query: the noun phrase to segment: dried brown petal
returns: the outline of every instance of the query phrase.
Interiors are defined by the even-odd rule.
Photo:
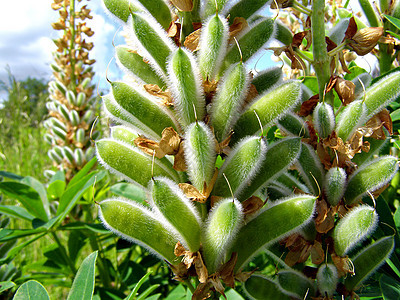
[[[265,203],[261,198],[254,196],[252,196],[246,200],[243,203],[242,201],[243,212],[245,216],[248,216],[253,214],[260,210],[264,205]]]
[[[355,21],[354,17],[351,17],[349,21],[349,24],[347,30],[346,30],[344,38],[342,42],[347,39],[351,39],[357,32],[357,25]]]
[[[379,40],[383,35],[384,31],[383,27],[366,27],[368,28],[363,28],[356,33],[352,38],[348,40],[348,46],[358,54],[358,55],[363,56],[371,52],[371,51],[377,44]]]
[[[228,42],[233,42],[233,37],[234,37],[238,36],[241,31],[243,31],[247,26],[248,28],[248,24],[245,18],[241,17],[235,17],[235,18],[232,24],[229,29],[230,41]]]
[[[192,185],[187,183],[179,183],[179,186],[186,196],[187,197],[193,201],[199,202],[201,203],[205,203],[207,199],[207,197],[206,197]]]
[[[152,156],[155,151],[155,156],[158,158],[162,158],[165,156],[165,152],[160,148],[159,143],[146,138],[142,136],[140,136],[134,140],[135,145],[142,151],[147,154]]]
[[[163,91],[158,85],[152,84],[147,84],[143,86],[146,91],[152,95],[160,98],[163,100],[163,104],[167,106],[172,106],[173,104],[173,102],[171,94],[169,91]]]
[[[183,144],[185,142],[181,142],[177,153],[175,156],[173,168],[178,171],[185,171],[187,170],[187,166],[185,160]]]
[[[211,297],[211,295],[210,291],[213,285],[210,281],[205,282],[207,283],[200,283],[197,287],[195,291],[192,296],[192,300],[202,300],[207,299]]]
[[[172,127],[169,127],[164,129],[162,133],[162,137],[160,141],[159,146],[166,154],[170,155],[174,155],[178,153],[180,144],[182,139],[179,135]]]
[[[227,262],[220,267],[218,271],[219,276],[228,287],[234,288],[235,284],[234,283],[234,270],[237,260],[237,253],[233,252],[228,262]]]
[[[343,51],[339,52],[339,60],[343,70],[344,71],[349,74],[351,73],[347,66],[346,62],[345,61],[343,52],[341,52]]]
[[[66,29],[65,22],[64,23],[61,19],[59,22],[53,23],[51,24],[53,28],[53,29],[58,30],[62,30]]]
[[[335,86],[335,90],[337,93],[340,99],[345,106],[351,103],[355,98],[355,85],[352,81],[341,79],[343,78],[338,77]]]
[[[271,2],[271,6],[270,4],[271,9],[284,8],[292,7],[293,3],[293,0],[273,0],[275,1]],[[277,6],[276,4],[278,4],[278,8]]]
[[[331,254],[332,260],[338,271],[338,274],[341,278],[349,273],[354,275],[354,271],[351,263],[349,258],[346,256],[347,257],[342,257],[338,256],[334,253]]]
[[[185,11],[187,12],[192,11],[193,7],[193,1],[191,0],[171,0],[171,1],[175,7],[179,9],[181,11]]]
[[[300,48],[299,47],[301,46],[303,38],[307,35],[307,31],[303,31],[298,33],[297,33],[293,36],[292,43],[292,47]]]
[[[224,287],[221,281],[218,277],[214,276],[211,276],[209,280],[209,282],[211,282],[215,290],[221,294],[225,299],[227,299],[226,295],[224,293],[225,288]]]
[[[297,263],[299,259],[301,254],[301,250],[298,250],[294,251],[289,251],[285,258],[285,262],[289,267],[293,266]]]
[[[201,29],[199,29],[191,33],[185,38],[184,45],[186,48],[193,52],[199,50],[199,44],[201,32]]]
[[[325,255],[323,250],[322,248],[322,244],[318,241],[314,241],[314,243],[311,250],[311,257],[312,263],[318,265],[322,263],[325,259]]]
[[[254,270],[247,272],[240,272],[236,274],[235,273],[235,278],[237,281],[244,282],[248,280],[251,276],[253,273],[257,271],[257,269],[254,269]]]
[[[194,261],[194,265],[196,270],[197,276],[198,274],[198,279],[200,283],[204,283],[207,281],[208,277],[208,271],[202,259],[202,257],[199,252],[196,252],[196,255]]]
[[[310,115],[313,111],[314,109],[317,105],[319,101],[319,96],[318,94],[311,97],[311,98],[303,102],[301,106],[300,110],[298,113],[298,115],[304,117]]]

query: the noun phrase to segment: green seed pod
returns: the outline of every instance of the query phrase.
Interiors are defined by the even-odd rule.
[[[203,17],[203,19],[205,19],[217,13],[217,9],[218,11],[222,11],[225,5],[228,1],[229,0],[205,0],[204,3],[205,4],[201,6],[202,9],[201,13]]]
[[[87,110],[83,116],[82,119],[82,121],[88,124],[89,124],[93,121],[94,115],[94,114],[93,110]]]
[[[307,294],[311,296],[315,295],[315,291],[314,286],[312,280],[308,278],[300,272],[292,269],[285,269],[279,271],[277,275],[277,281],[279,285],[280,290],[285,294],[298,299],[304,299]]]
[[[238,17],[242,17],[246,19],[250,18],[250,17],[269,3],[269,1],[263,0],[241,0],[237,2],[227,11],[226,15],[230,15],[230,19],[233,23],[234,18]]]
[[[75,105],[76,103],[76,97],[73,91],[69,90],[68,90],[66,94],[66,98],[70,105]]]
[[[393,250],[395,245],[393,236],[387,236],[378,240],[366,247],[361,250],[356,256],[351,259],[354,266],[355,275],[346,277],[344,283],[347,290],[351,291],[355,290],[387,260],[390,256]]]
[[[252,79],[251,84],[253,84],[256,88],[258,93],[261,94],[268,90],[269,89],[274,86],[282,80],[283,74],[282,69],[279,67],[273,67],[275,68],[270,68],[263,71],[259,73]]]
[[[295,188],[296,188],[304,192],[305,193],[309,193],[309,191],[308,187],[301,182],[300,181],[297,177],[294,176],[289,173],[286,172],[282,174],[275,180],[278,182],[279,182],[288,187],[292,190]]]
[[[122,142],[110,139],[103,139],[96,142],[97,156],[99,161],[109,170],[114,173],[123,177],[129,181],[136,183],[145,188],[152,176],[165,176],[179,183],[179,177],[176,171],[172,168],[171,164],[167,165],[162,160],[154,159],[153,174],[152,173],[152,157],[133,147],[132,146]]]
[[[224,73],[225,70],[231,66],[231,65],[240,61],[246,62],[257,53],[260,49],[264,48],[267,42],[273,37],[274,33],[274,20],[267,18],[263,18],[256,22],[249,30],[244,32],[238,38],[238,42],[241,50],[240,52],[236,45],[233,45],[228,51],[221,66],[220,75]]]
[[[250,197],[251,196],[263,187],[267,185],[267,183],[276,178],[284,172],[286,171],[289,166],[293,165],[299,156],[301,149],[301,138],[287,138],[280,141],[270,146],[266,153],[265,158],[262,162],[260,169],[258,173],[252,180],[251,185],[245,187],[241,196],[239,199],[242,201]]]
[[[279,129],[287,135],[292,136],[298,136],[306,138],[310,137],[309,136],[309,128],[305,120],[294,113],[288,113],[288,114],[284,116],[279,120],[277,125]]]
[[[386,146],[389,140],[388,138],[386,139],[379,139],[364,137],[364,141],[369,143],[370,147],[369,151],[368,152],[364,152],[358,153],[353,157],[352,162],[353,162],[359,166],[360,166],[374,158],[377,155],[379,155],[380,150]],[[389,136],[391,135],[385,131],[386,135]]]
[[[218,141],[224,140],[227,136],[240,115],[243,103],[247,94],[249,81],[249,76],[242,62],[233,65],[225,74],[222,80],[219,84],[217,93],[213,101],[210,119],[211,125],[214,129],[215,135]]]
[[[235,125],[234,130],[235,133],[232,138],[232,143],[234,143],[244,136],[257,134],[260,130],[260,125],[254,111],[257,113],[264,128],[270,126],[274,121],[287,114],[288,110],[294,106],[299,102],[301,94],[300,83],[299,81],[290,81],[281,85],[274,89],[271,89],[254,100],[254,101],[241,116]]]
[[[60,121],[59,119],[53,117],[49,119],[48,119],[54,127],[57,127],[65,131],[67,131],[66,124]]]
[[[200,247],[200,229],[201,219],[194,205],[183,193],[177,184],[167,178],[157,177],[150,182],[149,189],[151,192],[153,205],[159,212],[183,238],[182,244],[192,252],[198,251]]]
[[[55,142],[53,136],[48,133],[46,133],[44,137],[44,139],[48,144],[53,145]]]
[[[89,162],[95,155],[95,148],[93,147],[89,147],[91,148],[87,148],[85,152],[85,160]]]
[[[204,80],[212,80],[215,76],[220,67],[226,52],[227,43],[229,34],[228,25],[226,19],[217,14],[209,19],[202,28],[199,47],[200,48],[198,56],[199,66],[200,72]]]
[[[223,264],[227,258],[229,248],[233,242],[243,222],[243,209],[241,204],[237,199],[227,198],[217,203],[210,212],[206,225],[203,240],[203,256],[209,273],[211,274],[215,272],[221,264]]]
[[[323,296],[333,297],[334,292],[335,292],[339,277],[338,274],[337,269],[334,264],[329,264],[325,263],[327,264],[321,264],[316,275],[317,279],[318,288],[320,292]]]
[[[117,61],[121,69],[122,69],[127,73],[132,75],[143,84],[155,84],[160,87],[164,87],[165,85],[164,81],[161,78],[151,67],[147,62],[145,62],[142,56],[126,47],[122,46],[116,46],[116,53]]]
[[[208,186],[214,174],[215,170],[216,151],[215,150],[215,139],[209,127],[204,122],[197,122],[190,125],[186,131],[184,147],[185,157],[188,168],[188,174],[191,182],[201,193],[204,189],[206,183]]]
[[[205,113],[205,101],[202,90],[200,77],[196,62],[192,54],[180,47],[178,50],[174,52],[168,60],[168,71],[171,90],[174,97],[175,110],[181,125],[185,127],[198,120],[203,120]]]
[[[277,285],[276,280],[267,277],[260,274],[253,274],[243,285],[245,293],[249,296],[249,299],[260,300],[272,300],[276,299],[283,300],[290,300],[291,298],[281,292]]]
[[[50,170],[46,170],[43,172],[45,177],[48,179],[54,178],[52,177],[57,173],[54,171]]]
[[[367,89],[364,102],[366,107],[366,115],[367,119],[371,118],[371,117],[379,112],[385,107],[399,96],[400,92],[400,72],[393,72],[374,83],[371,87]]]
[[[134,141],[138,136],[137,134],[133,132],[128,128],[124,126],[113,126],[111,129],[111,136],[113,139],[122,141],[132,146],[135,146]]]
[[[55,82],[54,80],[54,85],[55,89],[56,89],[61,93],[64,95],[66,95],[67,89],[64,84],[56,80]]]
[[[132,23],[134,44],[138,47],[140,51],[146,59],[148,59],[150,63],[160,76],[165,76],[167,71],[166,62],[168,57],[175,48],[171,40],[167,36],[165,32],[153,17],[150,14],[132,13]]]
[[[302,147],[300,155],[296,164],[302,178],[314,195],[319,195],[319,186],[317,185],[322,185],[324,181],[324,172],[323,167],[320,161],[313,148],[309,144],[302,143]]]
[[[346,182],[347,176],[345,170],[341,168],[335,168],[336,167],[329,169],[329,170],[326,175],[325,188],[326,196],[328,201],[331,206],[336,206],[342,198],[345,191],[346,186]]]
[[[79,166],[83,165],[85,161],[84,162],[85,157],[83,152],[82,149],[78,148],[77,147],[74,151],[74,155],[75,159],[77,165]]]
[[[366,88],[370,85],[372,80],[372,76],[368,73],[363,73],[361,74],[352,80],[355,86],[355,92],[354,90],[355,97],[356,99],[361,98],[363,97],[365,89]],[[360,82],[361,80],[362,84]]]
[[[86,94],[82,92],[81,92],[79,93],[78,94],[76,100],[76,106],[81,107],[82,107],[86,100]]]
[[[85,140],[85,130],[82,128],[80,128],[76,130],[75,134],[75,138],[76,142],[83,144],[84,144]]]
[[[161,259],[166,260],[171,264],[177,264],[176,257],[174,253],[174,249],[178,239],[176,235],[168,225],[150,211],[139,204],[134,202],[120,199],[110,199],[100,202],[100,217],[105,227],[116,234],[133,243],[139,244]]]
[[[53,127],[51,130],[53,134],[54,134],[56,138],[58,138],[62,140],[65,140],[66,138],[67,132],[57,127]]]
[[[64,146],[62,149],[64,158],[67,159],[70,164],[74,164],[75,162],[75,158],[74,151],[69,148],[68,146]]]
[[[130,11],[139,11],[139,10],[136,6],[132,4],[130,0],[104,0],[102,1],[107,10],[110,12],[120,20],[124,22],[127,22],[130,15]]]
[[[352,209],[339,221],[335,227],[333,234],[335,249],[336,254],[340,256],[344,256],[352,249],[358,244],[370,235],[376,228],[378,221],[378,216],[375,209],[367,205],[361,205]]]
[[[58,104],[58,109],[57,109],[58,111],[62,116],[65,120],[69,120],[69,111],[67,107],[63,104]]]
[[[69,121],[70,121],[72,126],[78,126],[76,125],[80,124],[80,118],[78,112],[75,110],[71,110],[69,113]]]
[[[217,196],[225,197],[229,197],[231,193],[230,189],[223,174],[224,174],[228,180],[233,193],[236,197],[250,184],[252,179],[259,171],[265,156],[267,148],[264,140],[258,137],[247,137],[237,144],[233,149],[220,170],[214,187],[213,194]]]
[[[91,78],[88,77],[84,79],[81,84],[82,88],[85,89],[88,87],[91,81]],[[78,95],[79,97],[79,94]]]
[[[275,201],[272,205],[263,211],[256,217],[243,226],[239,232],[237,238],[232,247],[231,252],[237,252],[238,258],[235,268],[236,271],[240,271],[255,255],[264,250],[266,246],[270,245],[299,230],[313,217],[316,197],[307,195],[297,195],[290,198],[279,201]]]
[[[143,6],[143,10],[147,10],[157,21],[157,22],[161,24],[164,29],[168,29],[169,26],[171,21],[172,21],[170,9],[167,4],[164,0],[154,0],[150,1],[146,0],[136,0]]]
[[[366,111],[367,111],[366,107],[363,101],[359,100],[354,101],[347,106],[346,107],[340,116],[337,124],[336,131],[339,137],[344,141],[351,137],[355,130],[363,125],[367,119]]]
[[[61,147],[57,145],[53,148],[53,150],[54,152],[61,157],[65,156],[64,155],[62,147]]]
[[[332,106],[324,102],[319,102],[321,103],[318,103],[314,110],[313,115],[313,119],[315,128],[319,134],[320,138],[325,138],[329,136],[332,132],[335,127],[335,116],[333,111]]]
[[[54,72],[59,73],[63,72],[63,70],[57,65],[52,63],[51,65],[50,63],[50,67],[52,68]]]
[[[293,34],[289,28],[285,25],[280,22],[281,21],[277,21],[275,22],[276,26],[276,35],[275,39],[284,44],[285,45],[289,45],[292,43],[293,39]]]
[[[346,204],[350,205],[355,203],[360,200],[362,196],[366,195],[368,192],[372,192],[380,188],[389,182],[393,177],[396,173],[398,169],[398,165],[397,158],[392,156],[383,156],[373,160],[367,164],[363,165],[355,172],[349,177],[347,188],[344,197]]]
[[[62,164],[61,163],[63,159],[63,156],[58,155],[54,150],[55,149],[52,149],[48,151],[48,155],[50,158],[52,160],[58,164]]]

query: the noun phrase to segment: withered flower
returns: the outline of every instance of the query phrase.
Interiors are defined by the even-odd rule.
[[[345,106],[351,103],[355,98],[355,84],[351,81],[343,79],[339,77],[337,79],[334,87],[339,97],[339,98]]]
[[[383,27],[367,27],[357,31],[353,37],[347,40],[348,46],[359,55],[363,56],[371,52],[372,50],[377,44],[379,40],[383,35],[384,31]]]

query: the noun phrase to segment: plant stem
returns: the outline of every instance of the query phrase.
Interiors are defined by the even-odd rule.
[[[64,258],[71,270],[75,275],[77,271],[74,264],[68,255],[65,248],[61,243],[61,242],[58,237],[56,233],[57,232],[51,232],[51,234],[56,242],[60,250],[61,254]]]
[[[190,281],[190,279],[185,279],[184,281],[185,283],[188,287],[192,294],[195,292],[195,288],[194,287]]]
[[[327,53],[325,38],[325,21],[324,16],[325,0],[314,0],[312,7],[311,20],[311,24],[313,44],[313,59],[314,57],[313,65],[316,75],[318,81],[319,93],[319,99],[322,100],[323,98],[325,87],[329,80],[331,76],[330,71],[330,59]],[[331,105],[333,105],[333,96],[332,92],[325,94],[325,101]]]

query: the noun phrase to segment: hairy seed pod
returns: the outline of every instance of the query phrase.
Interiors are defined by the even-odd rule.
[[[217,14],[211,17],[202,28],[199,47],[200,48],[198,56],[199,66],[200,72],[203,77],[203,80],[213,80],[221,64],[226,52],[227,43],[228,39],[228,25],[226,19]]]
[[[154,0],[150,1],[146,0],[138,0],[145,10],[146,10],[151,14],[164,29],[168,29],[169,26],[172,20],[171,17],[171,13],[167,3],[163,0]]]
[[[328,104],[324,102],[319,102],[321,103],[318,103],[314,110],[313,115],[313,119],[315,128],[319,134],[320,138],[325,138],[329,135],[330,135],[333,130],[335,126],[335,116],[332,107]]]
[[[144,84],[155,84],[161,87],[165,86],[164,82],[161,78],[151,67],[147,62],[145,62],[142,56],[128,48],[123,46],[116,46],[116,53],[117,61],[122,69],[127,73],[131,74],[137,79]]]
[[[274,67],[265,70],[259,73],[251,80],[251,84],[255,86],[258,93],[261,94],[277,84],[282,80],[283,74],[282,69],[279,67]]]
[[[80,128],[76,130],[75,134],[75,138],[76,142],[83,144],[84,144],[85,140],[85,130],[82,128]]]
[[[229,0],[205,0],[204,3],[205,4],[201,6],[202,11],[201,12],[203,19],[207,19],[206,18],[216,14],[218,11],[222,11],[225,5],[228,1]]]
[[[288,114],[284,116],[279,120],[277,125],[280,130],[283,131],[286,135],[293,136],[300,136],[306,138],[310,137],[309,132],[309,128],[305,120],[294,113],[288,113]]]
[[[82,149],[78,148],[77,147],[74,151],[74,155],[75,159],[77,165],[79,166],[83,165],[85,161],[84,162],[85,157],[83,152]]]
[[[148,60],[153,67],[161,76],[165,76],[167,69],[166,62],[168,57],[175,48],[175,47],[166,35],[165,32],[157,22],[157,21],[147,14],[132,13],[132,25],[135,43],[139,48],[140,52]]]
[[[62,122],[58,119],[53,117],[47,120],[50,121],[52,125],[51,127],[57,127],[65,131],[67,131],[67,129],[65,123]]]
[[[152,168],[152,157],[133,147],[125,143],[110,139],[103,139],[96,142],[97,156],[99,161],[109,170],[123,177],[129,181],[136,183],[145,188],[152,176],[165,176],[177,182],[179,181],[179,177],[176,171],[169,165],[158,159],[154,160],[154,165]]]
[[[400,71],[394,72],[380,79],[371,86],[366,92],[364,103],[365,103],[367,113],[367,119],[371,118],[371,117],[379,112],[390,103],[396,99],[400,94]]]
[[[48,151],[48,156],[49,156],[51,160],[55,161],[57,164],[61,164],[61,163],[63,159],[63,157],[57,154],[54,150],[55,149],[52,149]]]
[[[86,100],[86,94],[82,92],[81,92],[79,93],[78,94],[76,100],[76,106],[81,107],[82,107]]]
[[[239,117],[248,89],[249,78],[247,72],[247,71],[242,62],[240,63],[233,65],[225,74],[222,80],[219,84],[217,93],[213,100],[212,109],[210,119],[211,125],[214,129],[215,136],[219,142],[225,139]]]
[[[353,157],[352,162],[353,162],[360,167],[364,164],[372,159],[377,155],[378,155],[381,149],[387,144],[389,140],[388,138],[384,139],[378,139],[366,137],[364,137],[364,141],[369,143],[369,147],[370,147],[368,152],[364,152],[358,153]],[[391,134],[385,132],[385,133],[388,137]]]
[[[82,119],[82,121],[86,123],[86,124],[90,124],[93,120],[94,116],[94,114],[93,110],[87,110],[83,116]]]
[[[215,139],[209,127],[203,122],[197,122],[190,125],[186,131],[185,138],[184,148],[186,163],[188,167],[188,174],[192,184],[194,186],[201,192],[204,190],[205,184],[208,186],[214,174],[215,170],[216,151],[215,150]]]
[[[209,214],[205,229],[203,241],[203,256],[209,273],[211,274],[215,272],[221,264],[225,262],[227,253],[237,234],[242,224],[243,218],[243,209],[241,204],[237,199],[227,198],[217,203]]]
[[[139,8],[132,4],[130,0],[103,0],[102,2],[109,12],[110,12],[119,19],[124,22],[127,22],[130,15],[130,11],[139,11]]]
[[[65,120],[69,120],[69,111],[67,107],[63,104],[59,104],[58,107],[58,111]]]
[[[323,167],[320,161],[313,148],[309,144],[302,143],[302,147],[300,155],[296,164],[302,178],[306,184],[310,189],[314,195],[318,195],[320,190],[319,186],[324,182],[324,172]]]
[[[135,132],[132,131],[128,128],[124,126],[113,126],[111,129],[111,136],[113,139],[122,141],[130,145],[135,146],[134,141],[138,136]]]
[[[324,264],[321,264],[316,275],[317,279],[318,288],[321,294],[325,296],[332,297],[336,289],[336,287],[338,283],[339,276],[338,275],[337,268],[332,264],[322,263]]]
[[[276,20],[275,22],[276,28],[276,34],[275,39],[287,46],[291,44],[293,40],[293,34],[289,28],[285,25],[280,22],[281,21]]]
[[[51,130],[54,135],[55,135],[57,139],[58,138],[64,141],[66,138],[67,132],[57,127],[53,127]]]
[[[345,170],[341,168],[337,168],[336,167],[329,169],[329,170],[326,175],[325,188],[325,189],[327,200],[331,206],[336,206],[342,198],[346,188],[346,182],[347,176]]]
[[[351,259],[354,266],[355,275],[346,277],[344,282],[345,286],[348,291],[354,291],[387,260],[390,256],[393,250],[395,245],[393,236],[386,236],[376,241],[368,246],[364,248],[355,256]]]
[[[333,234],[334,243],[336,255],[343,256],[345,255],[358,244],[370,235],[376,228],[378,221],[378,216],[374,208],[367,205],[361,205],[352,209],[339,221],[335,227]]]
[[[56,80],[55,82],[54,80],[54,85],[55,89],[57,89],[62,95],[66,95],[67,89],[64,84]]]
[[[168,72],[172,93],[174,97],[175,111],[182,126],[185,127],[198,120],[203,120],[205,113],[205,101],[202,90],[200,77],[196,62],[192,54],[185,50],[180,48],[172,54],[168,60]]]
[[[252,179],[259,171],[265,156],[267,148],[264,140],[258,137],[249,137],[244,139],[235,146],[220,170],[217,180],[214,186],[213,194],[222,197],[229,197],[231,193],[230,189],[223,174],[224,174],[228,180],[233,193],[237,198],[245,188],[250,184]]]
[[[245,18],[246,19],[250,18],[250,17],[269,3],[269,1],[261,0],[239,0],[241,1],[236,1],[236,2],[228,11],[226,15],[230,15],[230,20],[234,20],[234,18],[239,17]]]
[[[89,162],[95,155],[95,148],[93,147],[89,147],[91,148],[87,148],[85,152],[85,160]]]
[[[367,164],[363,165],[355,172],[349,177],[347,188],[344,197],[346,204],[349,205],[353,204],[360,200],[362,196],[366,195],[368,192],[372,192],[378,189],[386,184],[391,180],[398,170],[398,165],[397,158],[392,156],[383,156],[373,160]]]
[[[254,256],[276,241],[278,241],[301,229],[312,217],[314,212],[316,197],[307,195],[298,195],[279,201],[275,201],[274,204],[262,212],[240,229],[237,238],[232,247],[231,251],[238,253],[238,259],[235,268],[236,271],[241,270]]]
[[[277,119],[288,113],[288,110],[294,106],[299,102],[301,94],[300,83],[299,81],[290,81],[270,90],[256,98],[253,102],[240,117],[235,125],[234,130],[235,133],[232,138],[232,143],[234,143],[244,136],[256,134],[260,131],[260,125],[254,111],[257,113],[264,128],[269,126]]]
[[[63,150],[61,146],[56,145],[53,149],[55,153],[61,157],[65,156],[64,155]]]
[[[64,158],[66,158],[70,164],[74,164],[75,162],[75,155],[73,150],[67,146],[64,146],[62,149]]]
[[[303,299],[307,294],[311,295],[315,295],[315,291],[313,281],[306,277],[305,275],[298,271],[289,269],[285,270],[285,269],[279,271],[277,275],[277,281],[279,285],[280,290],[285,294],[298,299]]]
[[[194,205],[183,193],[177,184],[167,178],[157,177],[150,182],[149,189],[151,192],[153,204],[164,218],[168,221],[183,238],[182,244],[192,252],[198,251],[200,247],[200,229],[201,219]]]
[[[341,115],[340,115],[336,129],[338,136],[344,141],[351,137],[354,132],[358,127],[362,126],[367,119],[366,111],[367,111],[366,107],[363,101],[359,100],[354,101],[347,106],[345,108]]]
[[[262,162],[259,171],[252,180],[250,185],[246,186],[243,191],[239,199],[242,201],[250,197],[269,182],[273,180],[286,171],[288,167],[294,164],[300,154],[301,148],[301,138],[287,138],[275,143],[269,147],[266,153],[265,158]]]
[[[122,82],[113,82],[111,85],[113,99],[121,108],[108,112],[112,114],[115,110],[116,118],[123,114],[130,122],[131,126],[135,127],[140,132],[148,136],[160,140],[162,131],[167,127],[177,128],[170,113],[160,105],[148,94],[143,92],[136,86],[131,86]],[[107,98],[105,100],[105,104],[107,108]]]
[[[82,82],[81,85],[83,89],[87,89],[85,88],[89,87],[90,81],[91,83],[91,78],[87,77],[89,78],[85,78]]]
[[[176,257],[174,253],[175,246],[178,240],[175,234],[169,229],[167,224],[165,224],[155,215],[150,211],[139,204],[134,202],[120,199],[109,199],[103,201],[99,204],[100,208],[100,217],[105,227],[116,234],[133,243],[139,244],[160,258],[166,260],[171,264],[176,264]]]
[[[69,90],[68,90],[66,94],[66,98],[70,105],[76,105],[76,97],[73,91]]]
[[[80,118],[78,112],[75,110],[71,110],[69,113],[69,121],[70,121],[72,126],[76,126],[80,124]]]
[[[278,288],[276,280],[273,279],[260,274],[253,274],[243,285],[245,293],[249,296],[249,299],[260,300],[271,299],[288,300],[292,299],[287,295],[283,294]]]
[[[233,45],[228,51],[221,66],[220,75],[231,65],[240,61],[246,62],[261,49],[264,48],[265,44],[273,37],[274,33],[274,20],[267,18],[263,18],[258,21],[247,31],[243,33],[238,37],[238,41],[241,52],[236,45]]]
[[[46,133],[44,137],[44,139],[48,144],[53,145],[55,143],[54,139],[52,135],[48,133]]]
[[[56,64],[52,64],[54,63],[50,64],[50,66],[54,72],[59,73],[63,72],[63,70]]]

